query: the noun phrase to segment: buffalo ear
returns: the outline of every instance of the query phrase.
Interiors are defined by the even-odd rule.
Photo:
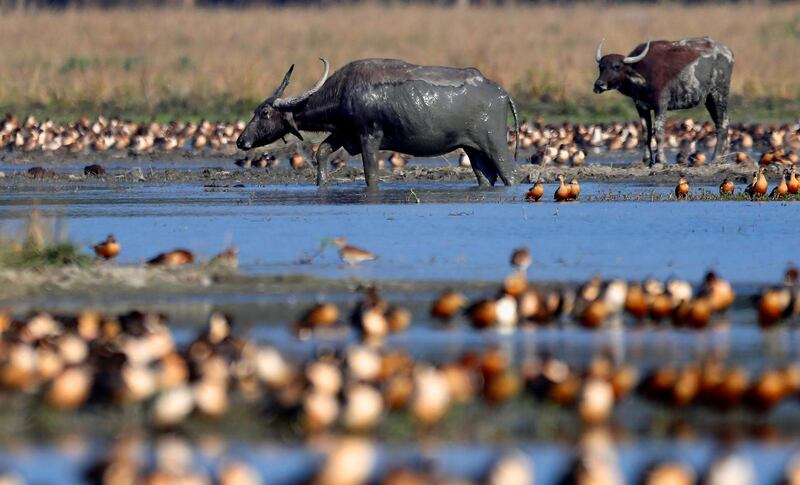
[[[302,136],[296,123],[291,112],[284,113],[284,119],[288,128],[290,133],[294,135],[302,141],[304,140],[303,136]]]
[[[274,93],[272,97],[280,97],[283,93],[288,84],[294,68],[294,64],[292,64],[286,73],[281,83]]]

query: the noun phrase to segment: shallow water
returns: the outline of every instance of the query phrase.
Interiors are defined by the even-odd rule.
[[[612,194],[641,195],[640,201],[554,204],[550,198],[555,186],[549,184],[545,203],[524,203],[524,187],[479,190],[468,184],[386,184],[374,195],[357,186],[341,186],[321,191],[312,186],[203,187],[198,185],[134,185],[111,188],[97,186],[56,192],[46,186],[21,188],[0,194],[0,225],[6,232],[17,232],[32,206],[58,221],[73,239],[89,245],[113,232],[124,246],[119,262],[140,262],[164,250],[182,246],[208,258],[229,244],[239,245],[241,270],[254,274],[303,273],[327,277],[355,276],[374,279],[501,279],[508,271],[508,256],[513,248],[528,244],[536,259],[529,275],[534,279],[565,281],[583,280],[596,273],[630,279],[676,275],[696,281],[711,266],[733,282],[776,282],[788,262],[796,261],[794,243],[800,233],[800,212],[794,203],[766,202],[648,202],[650,194],[668,195],[673,187],[585,183],[581,197]],[[308,265],[300,261],[316,254],[324,241],[345,235],[352,244],[376,252],[381,259],[353,268],[342,266],[333,247],[328,247]],[[711,191],[715,187],[694,187]]]

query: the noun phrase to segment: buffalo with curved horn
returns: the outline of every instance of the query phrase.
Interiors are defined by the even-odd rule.
[[[730,49],[709,37],[673,41],[651,41],[639,45],[627,56],[616,54],[602,55],[603,40],[598,46],[595,55],[599,70],[599,75],[594,85],[594,93],[615,89],[632,99],[641,118],[646,137],[643,160],[646,164],[666,163],[663,142],[667,111],[692,108],[704,103],[715,125],[717,137],[713,160],[719,161],[727,155],[729,149],[728,118],[728,101],[734,58]],[[657,153],[653,153],[652,142],[655,135]],[[654,112],[655,122],[650,114]]]
[[[370,59],[351,62],[328,77],[329,64],[323,58],[324,73],[312,88],[297,97],[282,97],[295,67],[291,66],[276,91],[256,108],[254,115],[237,141],[237,147],[246,150],[269,144],[291,133],[302,140],[301,130],[331,133],[320,145],[315,155],[318,186],[327,183],[327,161],[329,156],[342,147],[353,156],[361,153],[367,186],[377,186],[378,154],[379,150],[390,150],[414,156],[436,156],[461,148],[469,155],[479,185],[494,185],[498,178],[506,185],[516,184],[514,165],[508,154],[506,121],[509,107],[518,129],[516,108],[508,93],[475,69],[412,65],[400,60]]]

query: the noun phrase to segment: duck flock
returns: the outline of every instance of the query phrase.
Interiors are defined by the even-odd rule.
[[[297,343],[316,342],[314,353],[302,355],[240,333],[229,316],[216,311],[193,337],[176,337],[165,315],[140,311],[112,314],[89,310],[60,315],[40,311],[23,316],[0,312],[0,386],[5,396],[21,395],[63,412],[137,408],[144,410],[143,427],[154,431],[173,430],[197,419],[221,420],[243,406],[260,409],[266,423],[287,420],[301,436],[314,437],[334,432],[362,436],[379,433],[393,416],[402,416],[421,429],[433,430],[464,405],[496,407],[521,400],[533,406],[552,406],[577,419],[586,429],[611,424],[620,405],[633,399],[678,412],[694,409],[762,416],[800,396],[800,361],[773,363],[757,369],[727,361],[724,353],[658,363],[630,362],[603,351],[581,364],[548,352],[534,352],[519,358],[491,337],[481,346],[450,357],[424,358],[402,343],[402,336],[416,325],[427,325],[442,333],[476,332],[480,336],[510,336],[543,328],[616,332],[729,330],[728,309],[752,310],[753,320],[766,336],[792,323],[800,314],[800,272],[791,266],[782,281],[752,298],[737,298],[731,284],[711,271],[697,287],[682,279],[631,281],[594,278],[576,287],[533,284],[526,274],[534,259],[526,246],[511,254],[512,271],[492,295],[470,299],[457,290],[445,290],[429,303],[427,311],[390,303],[375,286],[361,291],[352,305],[321,302],[311,305],[285,326]],[[387,471],[377,482],[371,479],[376,445],[365,439],[337,439],[307,483],[342,485],[368,483],[392,484],[457,483],[430,471],[404,467]],[[116,449],[91,469],[94,483],[258,483],[258,473],[245,463],[228,463],[215,479],[188,465],[150,469]],[[582,450],[562,483],[620,483],[613,459]],[[534,484],[532,466],[522,454],[502,455],[477,484]],[[647,485],[697,483],[698,472],[683,463],[658,463],[642,478]],[[368,264],[377,255],[335,239],[341,259],[348,264]],[[148,264],[184,265],[194,263],[194,256],[178,249],[153,258]],[[100,259],[117,257],[121,244],[111,235],[93,248]],[[108,481],[109,474],[124,473],[131,481]],[[711,468],[725,470],[727,458]]]
[[[115,118],[100,117],[93,119],[84,116],[72,123],[57,123],[51,120],[38,121],[32,115],[22,119],[8,114],[0,126],[0,150],[16,152],[69,152],[73,153],[119,151],[136,153],[235,149],[235,141],[247,125],[241,120],[230,122],[193,121],[145,122],[138,123]],[[509,146],[514,146],[518,138],[521,149],[532,151],[528,161],[535,164],[583,165],[591,149],[614,151],[637,149],[643,139],[639,123],[572,123],[550,124],[537,120],[532,122],[523,121],[518,134],[509,130]],[[730,127],[732,147],[735,151],[731,161],[746,164],[755,163],[749,154],[757,150],[762,151],[757,160],[761,165],[774,164],[794,165],[797,161],[800,148],[800,123],[788,124],[735,124]],[[686,119],[680,122],[668,122],[665,129],[666,146],[678,151],[676,163],[693,166],[705,164],[707,158],[704,151],[713,150],[716,140],[713,124]],[[245,168],[279,166],[282,160],[266,154],[239,160],[237,164]],[[292,154],[285,162],[296,169],[303,166],[306,158],[300,152]],[[401,168],[406,160],[396,153],[386,163],[394,168]],[[345,163],[342,159],[333,159],[333,165]]]

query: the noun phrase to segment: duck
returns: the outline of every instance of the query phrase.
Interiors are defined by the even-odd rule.
[[[733,195],[735,186],[733,181],[726,177],[720,185],[719,188],[719,192],[721,196],[728,196]]]
[[[458,162],[460,167],[469,168],[471,167],[471,162],[469,156],[463,151],[459,153]]]
[[[643,478],[640,483],[643,485],[693,485],[698,482],[695,472],[687,465],[677,462],[663,462],[652,465],[645,473]]]
[[[291,167],[296,170],[302,168],[306,164],[304,157],[299,152],[295,152],[292,156],[289,162]]]
[[[512,253],[510,262],[511,266],[519,270],[524,271],[528,269],[532,263],[532,257],[529,248],[526,246],[515,249]]]
[[[770,198],[777,198],[785,196],[789,192],[787,183],[786,179],[789,175],[789,170],[784,170],[779,182],[777,186],[774,187],[770,194]]]
[[[572,200],[577,200],[579,197],[581,190],[580,184],[579,183],[577,179],[573,178],[570,183],[570,189],[571,193],[570,198]]]
[[[742,152],[738,152],[736,155],[735,160],[737,164],[744,165],[752,165],[755,163],[754,162],[746,153]]]
[[[412,321],[412,314],[408,309],[395,305],[390,305],[385,311],[384,315],[391,333],[398,333],[402,332],[409,327]]]
[[[389,163],[393,170],[398,170],[404,168],[407,162],[405,158],[398,153],[394,151],[389,158]]]
[[[675,188],[674,192],[676,199],[686,199],[689,193],[689,186],[688,182],[685,177],[684,174],[680,174],[680,177],[678,183]]]
[[[713,271],[708,271],[704,277],[704,281],[699,293],[700,297],[707,297],[712,312],[719,313],[726,311],[733,303],[735,299],[735,293],[729,282],[721,278]]]
[[[466,300],[462,293],[452,290],[445,290],[437,297],[432,306],[430,312],[431,316],[448,324],[463,308],[466,303]]]
[[[747,192],[751,197],[761,197],[767,194],[768,186],[768,182],[765,176],[765,168],[761,167],[758,171],[754,173],[754,178]]]
[[[317,303],[307,310],[296,323],[296,329],[301,333],[308,333],[315,329],[332,327],[338,323],[340,314],[337,306],[331,303]]]
[[[358,264],[363,262],[377,260],[379,256],[369,251],[364,249],[349,245],[347,240],[342,237],[338,237],[333,240],[334,245],[339,246],[339,256],[342,261],[350,266],[355,266]]]
[[[544,184],[541,179],[536,181],[534,185],[526,192],[525,196],[525,200],[528,201],[538,202],[544,194],[545,189]]]
[[[787,184],[788,186],[788,193],[794,195],[798,194],[800,191],[800,180],[797,179],[796,174],[796,169],[793,164],[789,170],[789,179]]]
[[[554,195],[554,200],[558,202],[562,202],[569,201],[572,195],[571,187],[565,183],[563,175],[559,174],[558,177],[559,182],[559,186]]]
[[[93,248],[96,255],[100,258],[107,260],[113,259],[119,255],[121,247],[113,234],[109,234],[104,241],[94,245]]]
[[[582,166],[585,162],[586,158],[586,154],[584,150],[580,149],[579,149],[572,155],[571,160],[572,166]]]
[[[689,155],[688,159],[689,165],[693,167],[705,165],[706,159],[706,155],[699,151],[695,151]]]
[[[176,249],[168,252],[161,253],[147,261],[147,265],[158,265],[172,267],[185,265],[193,263],[195,259],[193,253],[185,249]]]

